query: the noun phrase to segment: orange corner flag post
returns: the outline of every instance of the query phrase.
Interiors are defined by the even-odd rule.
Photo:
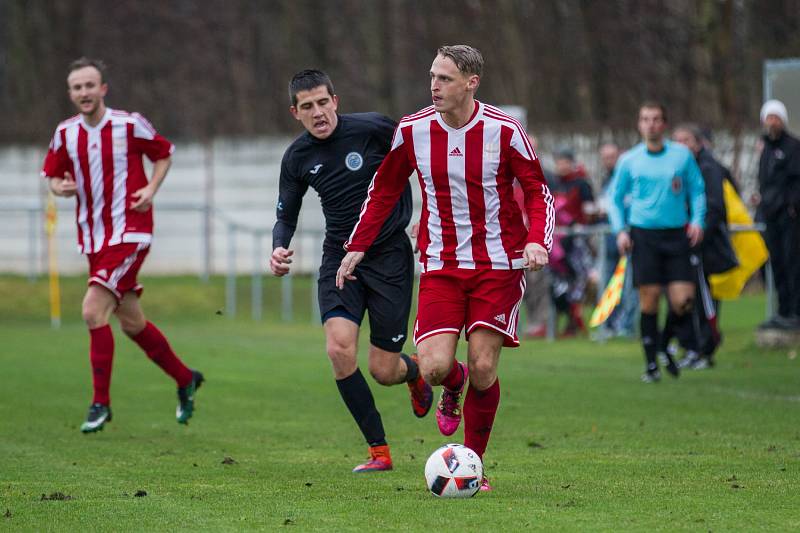
[[[61,322],[60,297],[60,287],[58,270],[57,265],[57,254],[55,240],[55,232],[57,220],[57,212],[52,193],[49,193],[48,198],[45,215],[45,226],[48,242],[49,284],[51,326],[55,329],[59,329]]]
[[[615,308],[620,302],[623,289],[627,262],[627,256],[622,256],[619,261],[612,276],[592,314],[589,325],[593,328],[598,326],[605,322]]]

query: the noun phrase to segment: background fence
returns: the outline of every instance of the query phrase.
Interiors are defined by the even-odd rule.
[[[233,269],[240,273],[249,273],[253,266],[253,254],[258,247],[266,269],[266,258],[271,246],[271,230],[275,217],[280,160],[291,138],[262,138],[249,140],[218,140],[207,143],[178,143],[172,168],[156,199],[154,246],[147,260],[147,273],[195,273],[203,277]],[[47,269],[47,250],[44,232],[44,210],[47,195],[45,183],[38,175],[45,147],[13,147],[0,149],[0,251],[0,271],[39,276]],[[573,147],[580,163],[584,164],[597,191],[601,180],[597,150],[603,142],[615,140],[625,148],[637,141],[633,133],[612,135],[611,131],[600,131],[590,134],[559,134],[544,132],[538,135],[539,154],[545,167],[551,167],[553,150],[563,146]],[[758,137],[755,133],[736,135],[722,131],[715,137],[715,151],[725,164],[734,169],[746,200],[754,190],[758,151]],[[310,189],[305,198],[293,244],[296,251],[295,271],[308,273],[315,270],[320,252],[319,238],[325,227],[317,195]],[[85,261],[76,251],[76,233],[74,221],[74,200],[58,198],[57,251],[60,269],[64,273],[84,273]],[[411,179],[415,199],[419,198],[417,179]],[[415,200],[417,218],[420,201]]]

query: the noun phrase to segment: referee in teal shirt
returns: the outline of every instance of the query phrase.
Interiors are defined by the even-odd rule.
[[[620,157],[609,190],[609,217],[612,229],[617,235],[617,245],[621,254],[631,253],[633,283],[639,290],[641,314],[640,329],[647,366],[641,380],[649,383],[657,382],[661,378],[656,355],[661,351],[667,363],[666,370],[676,378],[680,371],[659,339],[668,339],[685,320],[689,320],[695,292],[694,278],[689,252],[702,241],[706,204],[703,178],[691,152],[682,145],[665,140],[667,121],[664,105],[647,101],[639,107],[638,130],[644,140]],[[663,333],[659,338],[658,319],[658,301],[664,285],[667,289],[669,311]],[[624,205],[626,195],[631,199],[627,215]]]

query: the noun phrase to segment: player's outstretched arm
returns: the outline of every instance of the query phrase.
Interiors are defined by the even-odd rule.
[[[340,290],[343,289],[345,280],[353,280],[357,279],[353,274],[356,266],[363,260],[364,252],[348,252],[342,260],[336,276],[336,285]]]
[[[283,247],[276,247],[272,252],[270,259],[270,269],[274,275],[280,277],[290,273],[290,264],[293,262],[291,258],[294,252]]]
[[[54,177],[50,178],[48,182],[50,190],[57,196],[66,197],[70,197],[76,195],[77,191],[77,186],[73,177],[69,172],[65,172],[63,178]]]

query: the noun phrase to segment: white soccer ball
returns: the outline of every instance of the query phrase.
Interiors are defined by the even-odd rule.
[[[447,444],[434,451],[428,459],[425,466],[425,476],[428,488],[436,497],[461,498],[472,497],[479,490],[483,477],[483,464],[477,453],[461,444]]]

